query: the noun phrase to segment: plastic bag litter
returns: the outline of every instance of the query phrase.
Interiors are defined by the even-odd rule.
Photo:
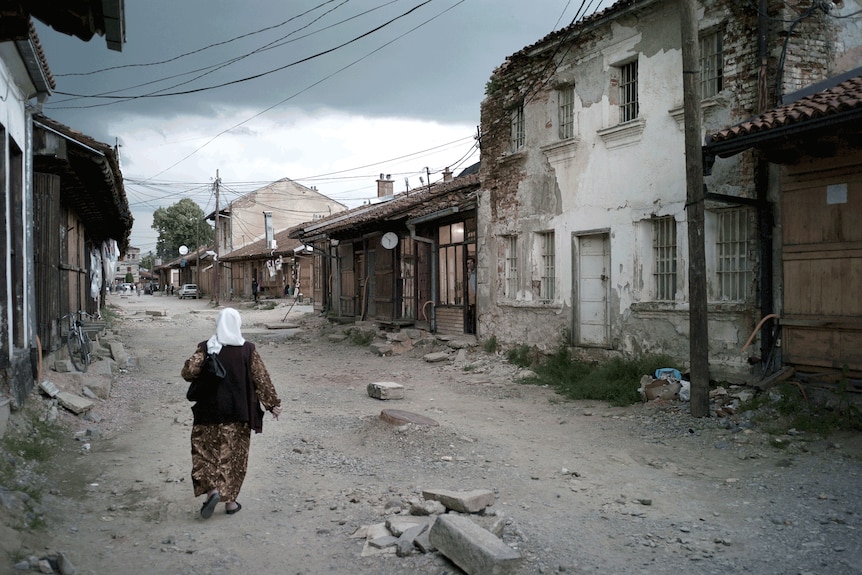
[[[690,381],[680,380],[679,382],[681,386],[678,395],[680,400],[684,402],[690,401],[690,395],[691,391],[690,388]]]
[[[655,379],[668,379],[681,380],[682,376],[680,371],[674,368],[660,368],[655,371],[654,376]]]

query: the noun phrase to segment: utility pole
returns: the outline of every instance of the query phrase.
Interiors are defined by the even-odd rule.
[[[220,235],[219,232],[219,213],[220,209],[219,202],[219,187],[220,181],[219,176],[219,172],[217,169],[216,176],[214,185],[215,189],[215,214],[214,249],[215,253],[214,257],[215,277],[215,285],[214,289],[215,305],[219,306],[220,290],[220,273],[219,250]]]
[[[679,0],[680,6],[685,132],[686,199],[689,257],[689,272],[688,276],[689,294],[690,362],[691,384],[690,410],[693,417],[704,417],[709,415],[709,379],[708,318],[706,284],[704,232],[704,184],[701,133],[702,116],[700,104],[701,84],[700,55],[695,0]]]

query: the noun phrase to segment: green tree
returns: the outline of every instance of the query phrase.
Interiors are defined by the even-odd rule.
[[[179,254],[178,250],[181,245],[186,245],[192,252],[200,246],[211,245],[213,241],[214,231],[205,218],[205,214],[198,204],[191,199],[185,198],[168,207],[161,207],[154,211],[152,228],[158,232],[157,249],[158,255],[166,261],[176,258]]]
[[[156,258],[154,253],[151,250],[146,256],[141,257],[140,267],[147,270],[147,271],[152,272],[155,266],[155,262]]]

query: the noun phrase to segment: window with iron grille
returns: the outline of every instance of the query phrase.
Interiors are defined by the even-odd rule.
[[[620,67],[619,92],[620,122],[623,123],[635,120],[638,116],[639,111],[638,98],[638,62],[636,60]]]
[[[749,214],[746,209],[732,209],[718,212],[716,245],[717,263],[717,273],[720,299],[731,301],[746,301],[753,279],[753,271],[750,256],[752,244],[752,237]]]
[[[505,260],[504,279],[504,297],[511,299],[516,299],[518,287],[518,269],[517,246],[517,236],[504,236],[505,248],[504,256]]]
[[[511,121],[512,121],[511,130],[511,151],[516,152],[523,148],[525,141],[524,108],[520,106],[513,111]]]
[[[675,299],[677,276],[677,258],[676,251],[677,245],[676,222],[673,217],[662,217],[653,219],[653,246],[655,262],[654,272],[655,284],[655,300],[671,301]]]
[[[570,139],[574,137],[574,86],[567,86],[558,90],[559,122],[559,136],[561,140]]]
[[[699,41],[701,54],[701,98],[708,98],[716,95],[723,89],[723,36],[720,30],[716,30],[705,34],[701,36]]]
[[[546,232],[540,234],[541,250],[541,292],[540,296],[543,301],[553,301],[555,297],[555,232]]]

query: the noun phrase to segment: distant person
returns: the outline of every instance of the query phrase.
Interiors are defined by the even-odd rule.
[[[199,343],[195,352],[185,363],[180,374],[184,380],[191,382],[186,399],[196,402],[193,406],[193,425],[191,433],[192,481],[195,497],[207,495],[200,512],[203,519],[210,518],[219,502],[225,502],[225,510],[228,515],[236,514],[242,507],[237,499],[246,475],[251,432],[262,433],[264,409],[270,411],[277,420],[282,411],[281,403],[267,370],[253,343],[245,341],[241,333],[241,316],[234,308],[225,308],[217,316],[215,334],[207,340]],[[221,378],[203,365],[208,354],[216,357],[224,372]]]
[[[259,284],[258,283],[256,278],[253,278],[252,281],[251,285],[252,293],[254,300],[255,303],[258,303]]]

